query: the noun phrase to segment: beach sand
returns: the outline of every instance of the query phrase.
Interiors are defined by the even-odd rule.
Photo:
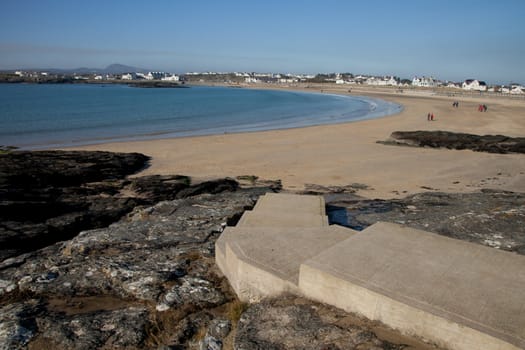
[[[81,147],[86,150],[100,150],[120,152],[139,152],[152,157],[151,166],[138,175],[167,174],[180,174],[189,175],[197,181],[214,178],[244,175],[255,175],[263,179],[273,180],[280,179],[285,189],[297,191],[304,189],[305,184],[315,184],[325,186],[344,186],[356,183],[367,185],[366,189],[359,190],[357,194],[369,198],[395,198],[426,191],[459,192],[470,192],[482,189],[496,189],[525,192],[525,154],[500,155],[468,151],[391,146],[375,143],[386,140],[393,131],[440,130],[478,134],[501,134],[509,136],[525,136],[525,99],[435,96],[431,92],[409,90],[402,93],[387,89],[359,88],[352,87],[351,94],[380,98],[402,104],[405,109],[399,114],[376,119],[341,124],[272,131],[130,142],[101,144]],[[329,87],[323,86],[323,92],[347,94],[348,86],[340,88],[335,85]],[[486,104],[489,111],[481,113],[477,111],[478,104]],[[428,112],[435,113],[435,122],[426,121]],[[456,99],[460,103],[457,109],[451,105]]]

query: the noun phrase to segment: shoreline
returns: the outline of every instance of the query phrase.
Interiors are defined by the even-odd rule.
[[[172,112],[169,106],[169,101],[163,104],[165,110],[156,110],[152,122],[154,126],[149,127],[143,121],[150,119],[145,110],[134,115],[132,110],[124,108],[120,113],[122,117],[131,113],[130,124],[117,121],[98,131],[103,124],[100,111],[90,122],[89,108],[78,112],[85,116],[75,120],[88,120],[82,129],[62,129],[62,123],[56,132],[49,130],[37,133],[29,126],[29,131],[34,133],[33,137],[23,128],[14,132],[21,132],[20,137],[16,138],[6,132],[3,143],[17,147],[22,150],[40,150],[83,147],[100,144],[141,141],[252,132],[298,128],[330,124],[338,124],[381,117],[398,113],[403,106],[373,97],[359,96],[337,93],[324,94],[316,91],[276,89],[243,89],[245,93],[226,92],[230,87],[200,86],[196,85],[194,93],[189,95],[195,103],[197,96],[205,97],[199,93],[199,89],[208,88],[208,90],[221,89],[218,94],[230,95],[232,100],[241,99],[246,95],[250,98],[256,97],[254,104],[244,104],[242,113],[219,104],[217,109],[210,105],[207,112],[200,111],[192,125],[183,121],[191,116],[185,116],[185,112]],[[58,116],[59,120],[71,113],[76,113],[77,105],[70,105]],[[264,98],[269,94],[274,94],[278,97],[275,105]],[[52,121],[55,117],[52,112],[43,112]],[[177,105],[184,105],[185,101],[178,99]],[[187,109],[191,109],[192,104],[191,99]],[[21,116],[32,111],[22,111]],[[64,125],[68,125],[69,120],[64,119]],[[284,104],[278,101],[285,98]],[[217,92],[211,92],[212,96]]]
[[[436,96],[428,91],[401,93],[380,89],[352,88],[352,92],[348,94],[348,88],[331,85],[319,90],[315,87],[279,87],[284,90],[330,93],[378,98],[402,105],[404,109],[398,114],[346,123],[252,132],[108,143],[69,148],[74,149],[143,153],[152,157],[151,166],[137,175],[170,174],[181,174],[190,176],[197,181],[223,177],[254,175],[267,180],[281,180],[285,190],[300,191],[308,184],[327,186],[345,186],[356,183],[366,185],[367,189],[359,190],[357,194],[367,198],[398,198],[423,191],[472,192],[488,188],[520,192],[525,192],[525,156],[518,154],[503,155],[441,149],[413,148],[380,145],[375,141],[385,141],[393,131],[427,130],[441,130],[479,134],[501,134],[509,136],[523,136],[525,132],[525,101],[500,98],[486,101],[489,107],[488,112],[480,113],[475,110],[481,100],[477,97],[449,96]],[[428,122],[425,116],[432,111],[436,116],[436,121]],[[460,101],[460,108],[452,108],[452,101]],[[255,85],[256,89],[277,87]]]

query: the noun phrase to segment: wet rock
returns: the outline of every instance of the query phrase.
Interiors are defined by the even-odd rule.
[[[497,153],[505,154],[506,153],[525,153],[525,138],[521,137],[509,137],[501,135],[482,135],[484,136],[462,133],[456,133],[445,131],[397,131],[392,133],[389,140],[383,143],[388,144],[414,146],[423,147],[442,148],[455,149],[459,150],[463,149],[467,149],[480,152]]]
[[[0,307],[0,350],[23,349],[35,335],[37,331],[37,326],[35,318],[35,315],[39,313],[41,305],[35,300],[29,300],[22,303],[13,303]]]

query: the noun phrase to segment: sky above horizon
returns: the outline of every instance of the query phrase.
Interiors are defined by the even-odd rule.
[[[57,0],[1,0],[0,5],[0,69],[104,67],[117,63],[149,69],[180,73],[195,71],[230,71],[304,73],[350,72],[356,74],[391,75],[407,78],[418,76],[432,76],[442,80],[462,81],[469,78],[484,80],[491,84],[515,82],[525,84],[525,24],[525,0],[436,0],[432,1],[412,0],[328,0],[276,1],[208,0],[178,1],[163,0],[141,1],[137,0],[87,1]]]

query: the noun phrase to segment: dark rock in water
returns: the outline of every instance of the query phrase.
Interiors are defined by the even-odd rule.
[[[460,150],[467,149],[480,152],[497,153],[505,154],[506,153],[525,153],[525,137],[509,137],[501,135],[484,135],[484,136],[462,133],[456,133],[445,131],[397,131],[392,133],[389,140],[381,143],[399,145],[439,148],[444,148]]]

